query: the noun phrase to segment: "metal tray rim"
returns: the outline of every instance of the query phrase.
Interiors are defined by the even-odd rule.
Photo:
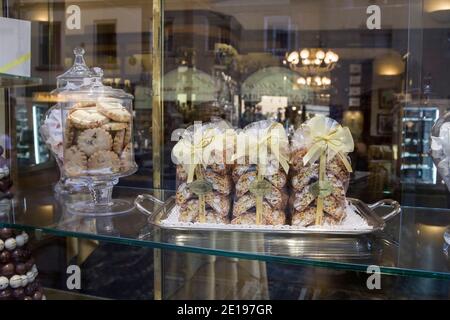
[[[160,223],[170,212],[175,205],[174,196],[170,197],[166,202],[164,202],[150,195],[139,195],[135,201],[136,206],[138,210],[149,216],[147,221],[153,225],[164,230],[192,231],[213,232],[244,232],[259,233],[282,234],[315,235],[359,235],[370,234],[384,230],[387,221],[401,212],[399,203],[390,199],[384,199],[369,205],[358,199],[350,198],[346,199],[359,210],[356,212],[369,223],[373,227],[370,229],[348,230],[330,229],[280,229],[258,228],[217,228],[210,228],[202,226],[173,226],[165,225]],[[383,205],[388,205],[393,207],[392,211],[382,217],[376,214],[373,210]],[[145,200],[149,200],[160,205],[154,212],[148,211],[141,203]]]

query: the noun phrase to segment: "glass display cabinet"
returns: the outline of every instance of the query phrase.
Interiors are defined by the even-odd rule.
[[[0,226],[28,231],[47,298],[92,299],[273,299],[450,298],[450,265],[449,254],[450,194],[430,155],[432,125],[450,109],[447,66],[449,45],[450,4],[443,0],[334,1],[216,0],[187,1],[177,0],[130,1],[0,0],[0,42],[11,44],[0,49],[0,147],[0,165],[8,165],[8,175],[0,179],[0,205]],[[363,234],[266,232],[243,230],[166,228],[155,222],[177,198],[180,169],[172,159],[175,131],[222,118],[231,129],[241,129],[259,120],[280,124],[289,139],[319,114],[333,119],[351,133],[355,151],[348,153],[349,179],[343,188],[348,198],[363,202],[381,228]],[[53,188],[60,178],[58,166],[39,131],[48,109],[64,101],[50,93],[57,87],[57,77],[73,65],[73,49],[84,48],[87,67],[103,69],[103,85],[133,100],[127,105],[133,117],[131,152],[137,164],[137,173],[121,178],[113,193],[113,198],[136,204],[133,210],[117,215],[76,215],[64,204],[89,199],[93,195],[82,188],[58,195]],[[120,139],[121,121],[108,119],[95,106],[70,141],[79,146],[81,131],[93,130],[89,121],[101,121],[92,126],[112,141],[104,151],[109,154]],[[67,288],[67,267],[78,264],[82,273],[81,288]],[[366,286],[373,267],[381,272],[381,289]],[[197,215],[212,210],[199,190]],[[259,188],[247,187],[256,200],[254,215],[258,214]],[[192,174],[199,181],[212,172],[194,168]],[[291,192],[290,182],[280,192]],[[235,195],[235,181],[229,194]]]

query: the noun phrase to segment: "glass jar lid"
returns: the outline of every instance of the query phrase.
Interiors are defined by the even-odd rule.
[[[133,95],[127,93],[123,90],[119,89],[115,89],[109,86],[103,85],[103,70],[97,67],[90,70],[92,75],[89,81],[86,81],[86,84],[81,86],[74,90],[64,90],[59,92],[58,95],[60,101],[68,102],[69,101],[92,101],[100,99],[108,99],[131,100],[134,98]]]
[[[81,86],[89,84],[91,80],[95,75],[90,68],[86,65],[84,57],[85,51],[83,48],[75,48],[73,51],[75,57],[73,66],[64,73],[56,77],[57,81],[57,87],[56,91],[67,90],[76,90]]]

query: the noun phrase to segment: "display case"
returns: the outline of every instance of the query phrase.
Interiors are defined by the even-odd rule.
[[[0,0],[0,41],[11,45],[0,52],[0,145],[5,149],[3,162],[8,163],[8,183],[0,181],[0,196],[6,194],[0,212],[0,226],[28,231],[47,298],[192,299],[450,298],[450,267],[449,256],[450,194],[430,153],[432,126],[449,108],[449,76],[445,71],[450,6],[443,0],[340,1],[233,1],[118,1]],[[282,168],[270,175],[258,161],[236,173],[236,160],[248,157],[251,147],[236,151],[231,164],[177,163],[173,156],[182,136],[189,154],[207,151],[223,136],[226,127],[234,137],[243,131],[255,145],[278,139],[288,142],[285,150],[268,154]],[[55,110],[56,124],[63,133],[61,157],[42,136],[39,129]],[[184,226],[163,223],[178,204],[179,208],[191,203]],[[79,83],[63,82],[58,76],[72,70],[83,51],[84,76],[78,76]],[[76,265],[82,269],[81,289],[66,287],[67,268]],[[383,289],[371,290],[365,285],[371,265],[380,268]],[[348,206],[367,222],[363,228],[344,229],[341,224],[349,214]],[[185,137],[197,126],[219,129],[198,144]],[[61,189],[57,184],[61,176],[74,181],[73,188]],[[96,171],[89,164],[94,153],[105,166]],[[108,115],[112,109],[127,117],[122,121]],[[93,150],[91,145],[99,136],[103,138],[100,149]],[[310,125],[327,116],[330,126]],[[250,129],[256,126],[266,130],[262,138]],[[305,126],[312,135],[306,143]],[[214,148],[213,157],[225,150]],[[273,127],[281,133],[271,136]]]
[[[431,148],[431,128],[437,120],[439,116],[439,108],[431,106],[412,106],[408,105],[403,108],[402,113],[403,116],[401,120],[402,126],[402,149],[401,180],[406,183],[413,181],[418,183],[431,184],[436,184],[437,180],[437,171],[430,154]]]

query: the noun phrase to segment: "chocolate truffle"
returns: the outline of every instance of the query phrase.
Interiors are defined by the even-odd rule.
[[[29,259],[25,262],[26,268],[28,271],[31,271],[32,268],[35,263],[34,259],[32,258]]]
[[[0,250],[1,252],[4,248],[4,241],[0,239]]]
[[[14,273],[15,269],[13,264],[12,263],[8,263],[8,264],[3,265],[1,269],[0,270],[0,275],[7,277],[10,277],[14,275]]]
[[[27,271],[26,266],[24,263],[19,263],[17,264],[16,265],[15,270],[18,275],[22,275],[26,274]]]
[[[6,264],[10,262],[11,260],[11,253],[7,251],[4,251],[0,253],[0,263]]]
[[[0,300],[10,300],[12,297],[12,292],[9,288],[1,291],[0,292]]]
[[[1,228],[0,231],[0,239],[5,240],[9,238],[13,235],[12,230],[7,228]]]
[[[24,289],[25,294],[29,296],[32,296],[36,290],[36,286],[34,281],[33,283],[28,284]]]
[[[24,289],[22,288],[18,288],[13,290],[12,294],[15,299],[22,300],[25,296]]]
[[[32,297],[28,296],[25,296],[23,300],[33,300]]]
[[[11,257],[13,261],[17,263],[20,262],[24,262],[27,260],[24,260],[24,253],[22,249],[17,249],[11,252]]]
[[[33,300],[42,300],[43,294],[41,292],[37,291],[33,294]]]

